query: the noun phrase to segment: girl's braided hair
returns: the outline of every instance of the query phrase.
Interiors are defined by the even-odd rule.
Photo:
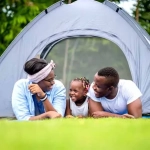
[[[81,81],[84,89],[86,89],[88,92],[90,85],[90,84],[89,80],[85,77],[81,77],[79,78],[75,78],[71,81]]]

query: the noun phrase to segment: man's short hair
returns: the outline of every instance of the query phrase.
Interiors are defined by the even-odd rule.
[[[104,68],[98,71],[98,76],[101,76],[106,77],[107,81],[106,85],[107,83],[107,86],[111,87],[110,86],[118,87],[117,86],[119,82],[119,74],[118,73],[114,68],[110,67],[105,67],[107,68]]]

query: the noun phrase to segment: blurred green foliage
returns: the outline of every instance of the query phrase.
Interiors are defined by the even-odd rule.
[[[0,54],[4,53],[3,52],[10,43],[27,24],[42,11],[49,6],[58,1],[58,0],[19,0],[2,0],[4,1],[0,1],[0,16],[1,20],[0,25]]]
[[[135,9],[133,10],[133,14],[136,19],[137,17],[137,20],[146,31],[150,34],[150,0],[137,0],[137,4],[135,5]]]

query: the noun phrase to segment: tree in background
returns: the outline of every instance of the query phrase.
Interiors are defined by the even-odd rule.
[[[139,22],[144,29],[150,34],[150,0],[137,0],[137,2],[135,6],[135,10],[133,10],[133,14],[137,22]]]
[[[1,20],[0,27],[0,56],[6,48],[10,43],[18,34],[33,18],[46,8],[54,3],[58,1],[59,0],[4,0],[0,2],[0,16]]]

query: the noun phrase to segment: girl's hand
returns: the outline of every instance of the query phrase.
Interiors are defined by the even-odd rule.
[[[77,118],[85,118],[81,115],[78,115]]]
[[[40,88],[38,84],[30,84],[28,87],[31,93],[34,94],[38,94],[36,95],[40,98],[42,98],[46,95],[45,94],[41,88]]]
[[[66,118],[73,118],[75,117],[71,115],[67,115]]]

